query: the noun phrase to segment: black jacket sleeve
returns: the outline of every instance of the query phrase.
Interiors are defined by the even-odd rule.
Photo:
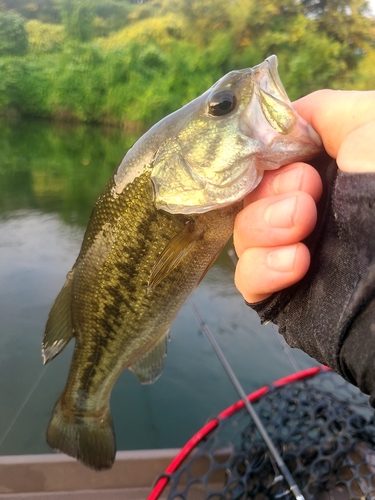
[[[311,266],[306,276],[297,284],[273,295],[268,299],[255,304],[249,304],[259,315],[262,322],[271,321],[279,327],[279,331],[291,347],[298,347],[320,362],[330,367],[370,396],[370,403],[375,407],[375,173],[350,174],[339,171],[334,161],[326,157],[317,160],[315,166],[323,179],[324,193],[318,207],[318,223],[314,231],[305,241],[312,255]]]

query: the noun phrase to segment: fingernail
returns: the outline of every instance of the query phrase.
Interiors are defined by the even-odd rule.
[[[294,226],[294,216],[296,208],[297,196],[293,196],[282,200],[275,203],[271,205],[265,210],[264,217],[266,222],[268,226],[276,228],[288,228]]]
[[[270,252],[267,256],[267,265],[269,269],[279,272],[289,272],[293,271],[297,248],[297,245],[292,245],[294,246],[283,247],[276,250]]]
[[[272,184],[272,188],[275,194],[279,194],[284,193],[288,191],[295,190],[300,190],[301,186],[302,178],[303,174],[303,170],[300,166],[287,170],[283,171],[274,177]]]

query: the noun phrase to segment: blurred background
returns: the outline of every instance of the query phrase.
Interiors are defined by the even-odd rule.
[[[55,402],[65,383],[72,353],[72,344],[48,366],[42,367],[41,342],[48,313],[76,257],[93,204],[129,147],[149,126],[203,92],[228,71],[255,65],[273,53],[278,56],[280,75],[291,100],[320,88],[373,89],[375,80],[375,19],[370,4],[362,0],[149,0],[140,3],[127,0],[1,0],[0,13],[0,455],[49,452],[44,435]],[[210,418],[238,399],[207,340],[202,335],[189,305],[185,305],[172,327],[166,367],[161,378],[151,386],[142,386],[130,372],[123,372],[115,386],[111,400],[119,449],[179,447]],[[247,307],[233,285],[233,264],[228,254],[230,243],[192,297],[217,338],[247,393],[293,371],[274,327],[260,325],[257,316]],[[292,351],[301,369],[317,364],[301,352]]]
[[[319,88],[372,89],[375,76],[375,26],[370,4],[364,0],[150,0],[143,1],[118,0],[0,0],[0,112],[14,110],[24,115],[110,124],[136,128],[153,123],[201,93],[228,71],[255,65],[274,52],[278,56],[281,78],[292,100]]]

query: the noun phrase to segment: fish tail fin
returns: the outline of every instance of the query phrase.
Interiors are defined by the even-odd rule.
[[[116,451],[116,446],[114,428],[109,406],[108,405],[100,416],[96,415],[84,414],[77,415],[62,408],[61,399],[60,397],[55,406],[47,431],[47,443],[54,449],[75,458],[88,467],[97,470],[101,470],[110,469],[114,463]]]

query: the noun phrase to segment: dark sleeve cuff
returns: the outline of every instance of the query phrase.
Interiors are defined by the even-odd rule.
[[[267,300],[254,304],[249,304],[258,314],[263,322],[271,321],[279,327],[279,331],[291,347],[298,347],[323,364],[329,366],[366,393],[371,394],[371,402],[375,407],[375,174],[349,174],[338,171],[335,162],[325,157],[318,160],[315,165],[323,180],[324,192],[318,207],[318,222],[314,232],[304,241],[310,250],[312,258],[310,268],[306,276],[297,284],[273,295]]]

